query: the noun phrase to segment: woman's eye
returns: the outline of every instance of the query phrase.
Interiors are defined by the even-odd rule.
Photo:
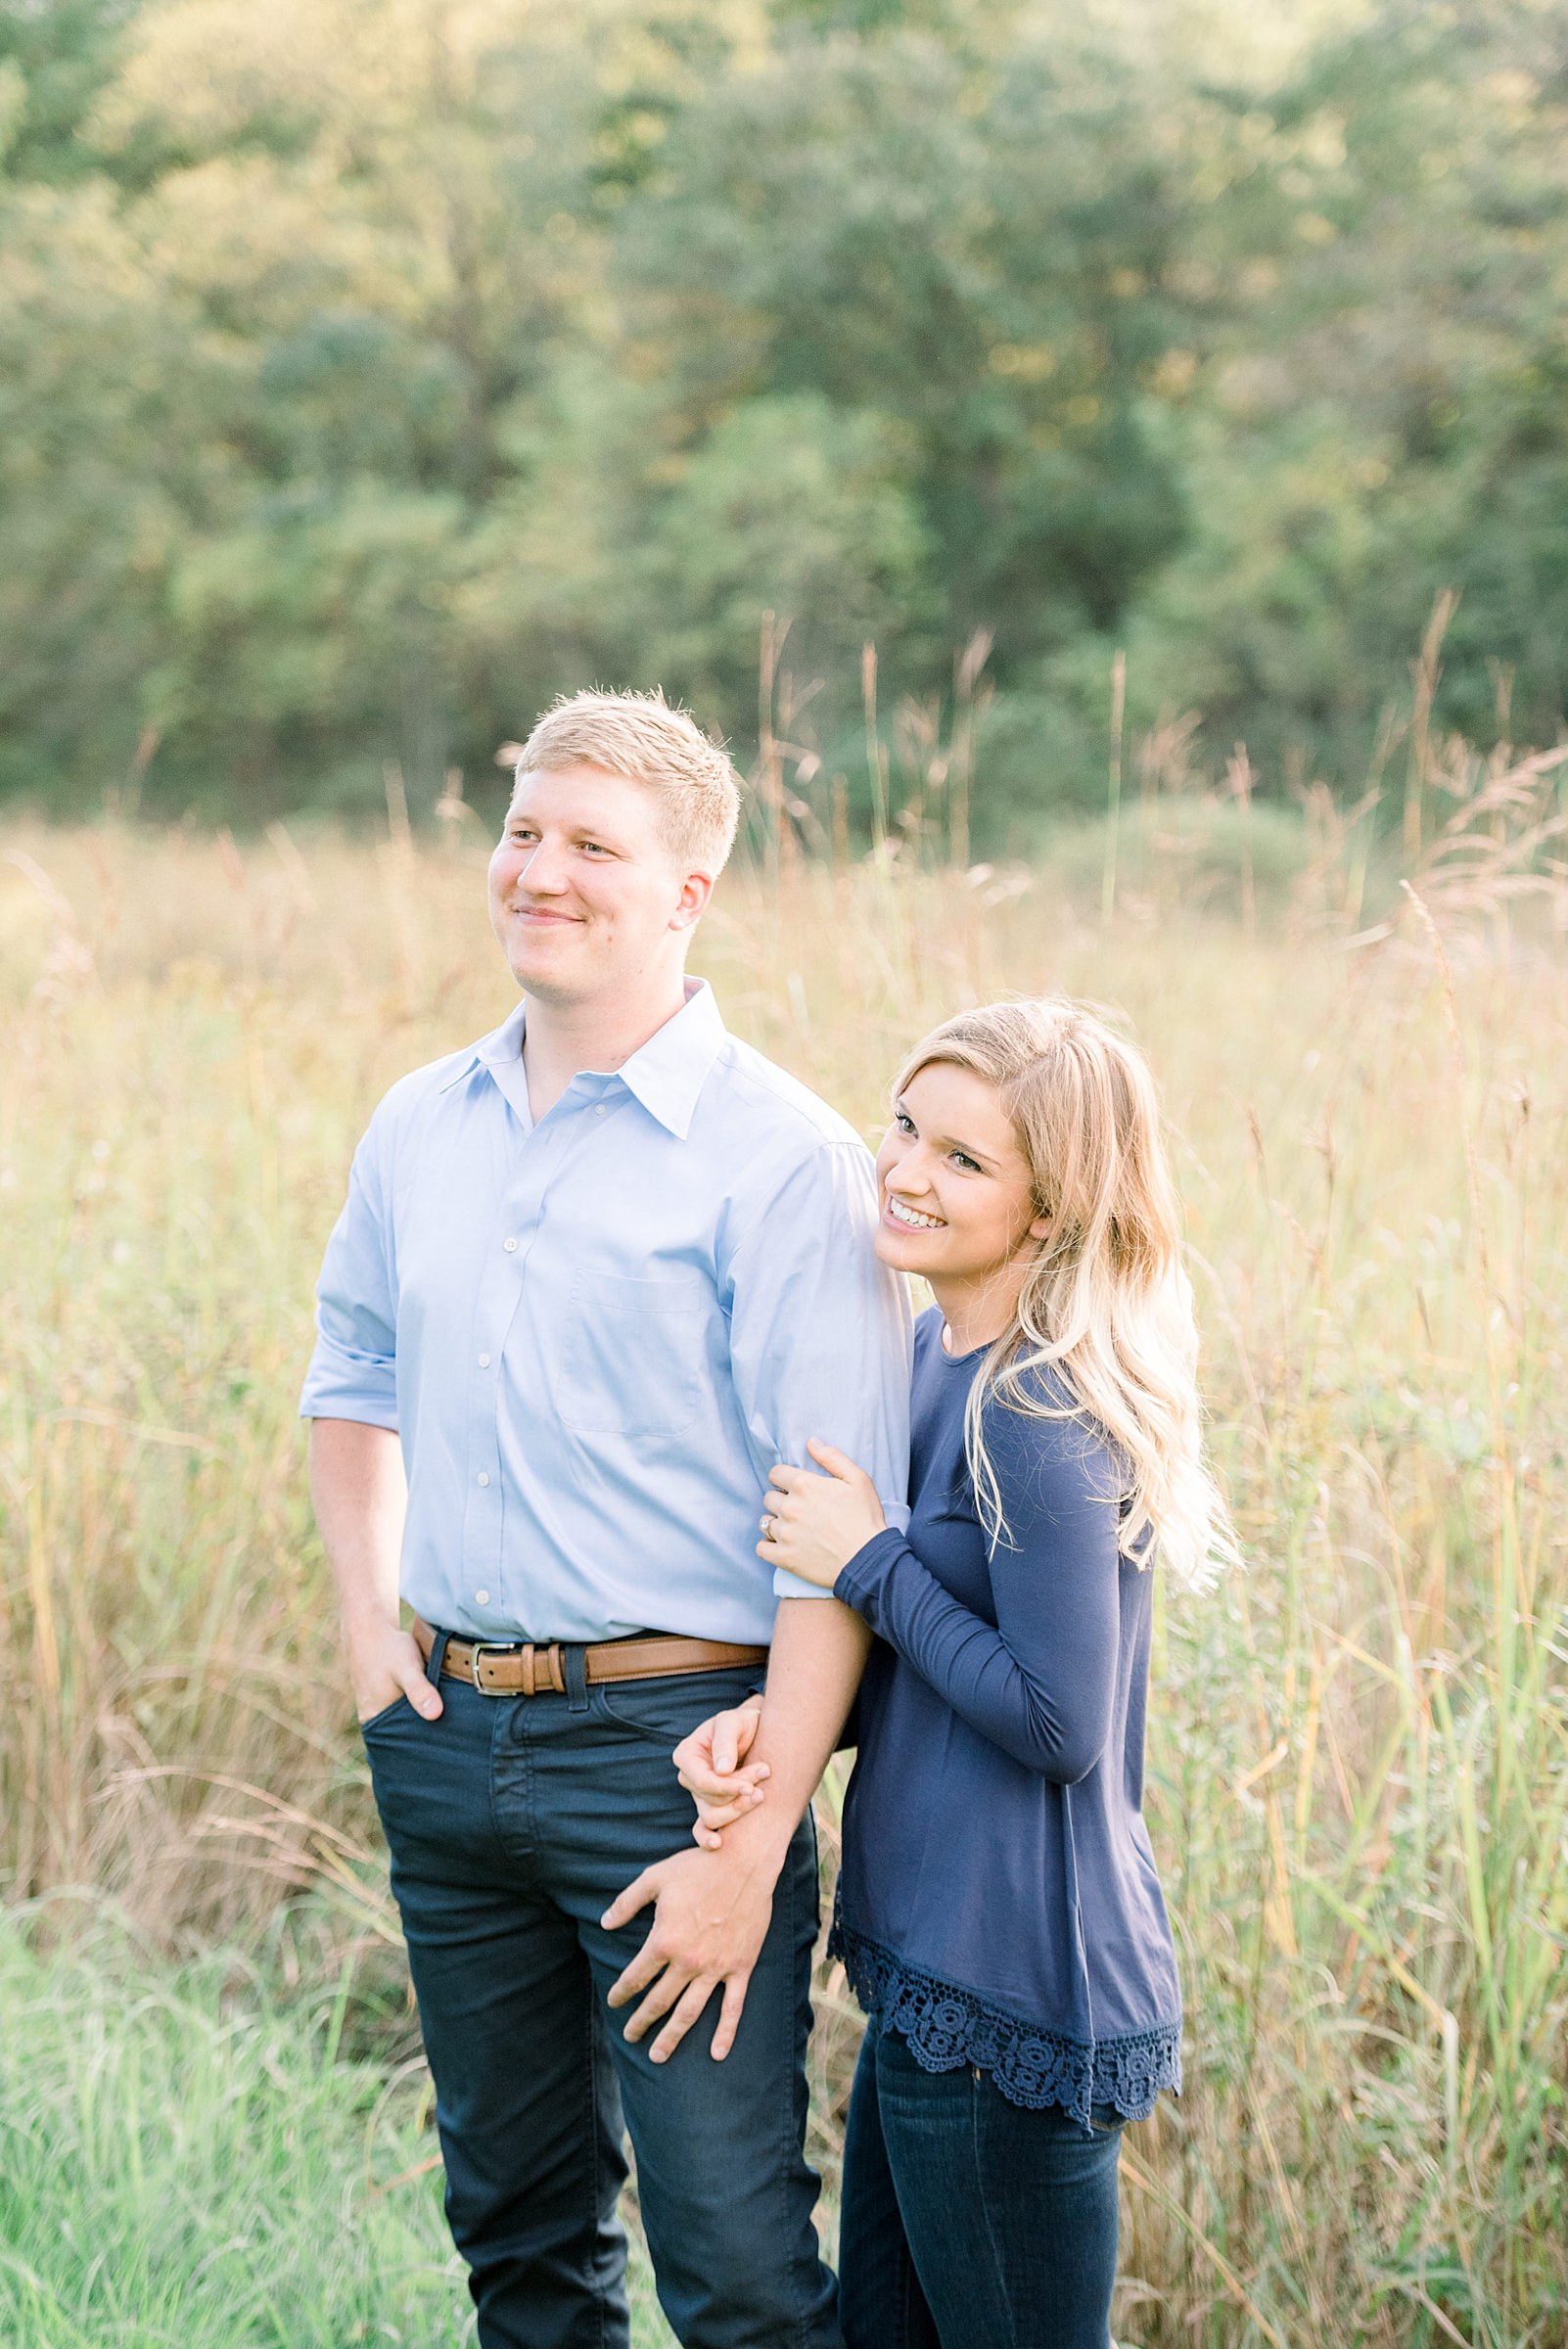
[[[906,1113],[900,1112],[896,1113],[894,1124],[899,1132],[909,1135],[913,1135],[915,1130],[912,1119]]]
[[[963,1170],[978,1173],[983,1171],[977,1162],[961,1151],[953,1151],[952,1156],[956,1164]]]

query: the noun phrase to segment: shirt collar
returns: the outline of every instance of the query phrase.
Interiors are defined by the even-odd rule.
[[[686,1139],[699,1096],[725,1038],[726,1032],[712,988],[706,981],[686,979],[686,1003],[606,1082],[623,1081],[642,1106],[676,1138]],[[484,1065],[505,1092],[509,1092],[508,1078],[520,1072],[527,1009],[525,998],[499,1027],[475,1044],[441,1088],[449,1089]]]
[[[455,1059],[450,1073],[438,1089],[443,1093],[453,1089],[483,1065],[495,1072],[511,1062],[520,1061],[526,1019],[526,1003],[520,1002],[502,1025],[480,1039]]]
[[[725,1039],[725,1030],[712,989],[705,980],[686,980],[686,1003],[618,1072],[643,1108],[681,1141],[687,1137],[699,1095]]]
[[[461,1074],[467,1075],[477,1062],[493,1070],[521,1059],[526,1024],[527,1000],[521,1000],[504,1022],[476,1044]]]

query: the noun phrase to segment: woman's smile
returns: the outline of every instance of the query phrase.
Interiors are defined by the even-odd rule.
[[[889,1191],[886,1195],[885,1208],[885,1220],[900,1227],[915,1230],[933,1230],[946,1227],[945,1219],[914,1208]]]

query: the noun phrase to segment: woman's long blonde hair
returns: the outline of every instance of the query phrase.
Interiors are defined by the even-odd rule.
[[[1012,1325],[995,1341],[971,1392],[965,1433],[982,1521],[992,1543],[1007,1538],[997,1484],[985,1443],[983,1409],[989,1401],[1037,1417],[1081,1417],[1106,1433],[1127,1469],[1119,1548],[1146,1564],[1156,1550],[1164,1567],[1188,1589],[1203,1589],[1240,1556],[1225,1505],[1204,1457],[1196,1375],[1197,1342],[1191,1289],[1180,1259],[1179,1208],[1167,1158],[1155,1083],[1143,1055],[1087,1005],[1059,997],[997,1004],[959,1014],[935,1031],[912,1053],[898,1081],[898,1093],[928,1064],[950,1063],[992,1082],[1006,1107],[1032,1176],[1036,1214],[1050,1225],[1029,1269]],[[1039,1373],[1048,1368],[1064,1380],[1074,1402],[1061,1409],[1041,1399]]]

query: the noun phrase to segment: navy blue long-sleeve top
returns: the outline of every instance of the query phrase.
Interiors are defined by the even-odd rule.
[[[1172,1937],[1141,1809],[1152,1576],[1118,1550],[1125,1476],[1108,1442],[1081,1420],[1041,1418],[988,1402],[983,1422],[1006,1527],[993,1543],[981,1526],[964,1442],[965,1404],[987,1350],[952,1359],[943,1351],[940,1312],[917,1322],[913,1372],[909,1529],[879,1534],[844,1567],[835,1590],[877,1634],[858,1700],[858,1752],[847,1799],[835,1944],[861,2004],[901,2034],[928,2069],[981,2066],[1012,2101],[1030,2107],[1058,2104],[1083,2121],[1096,2104],[1138,2118],[1180,2080],[1180,1998]],[[1045,1378],[1040,1398],[1061,1405],[1068,1392]]]

